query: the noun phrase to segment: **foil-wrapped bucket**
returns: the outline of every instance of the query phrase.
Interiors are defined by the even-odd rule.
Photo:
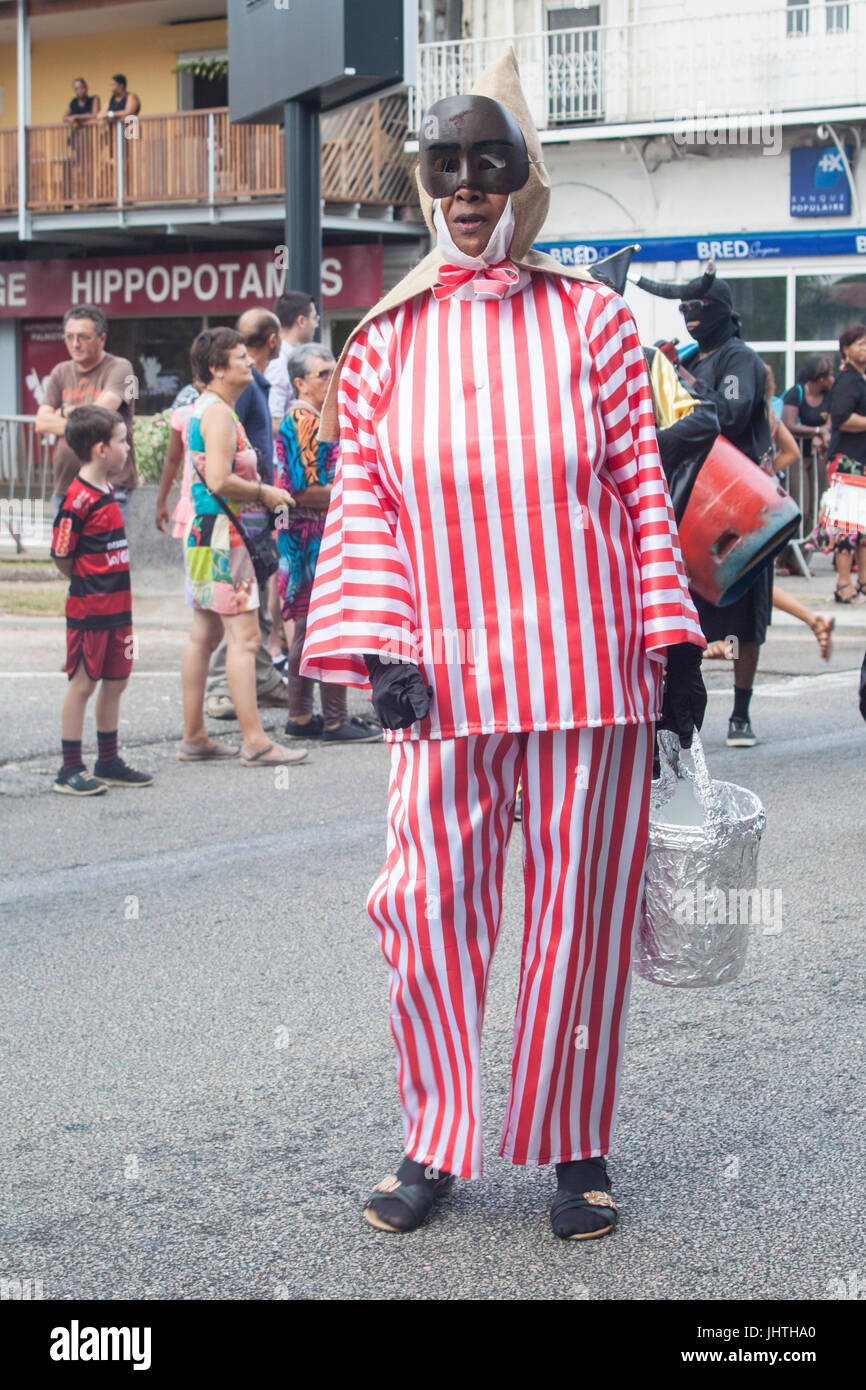
[[[757,795],[741,786],[711,779],[698,732],[692,740],[693,773],[680,762],[678,737],[665,730],[658,734],[661,775],[651,791],[649,836],[643,909],[635,952],[635,968],[645,980],[675,987],[706,987],[727,983],[739,977],[745,962],[750,924],[757,920],[761,897],[756,887],[758,849],[767,816]]]

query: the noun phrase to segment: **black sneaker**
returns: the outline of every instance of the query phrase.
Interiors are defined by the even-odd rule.
[[[734,747],[754,747],[757,740],[748,719],[741,719],[732,717],[729,721],[727,740],[727,746]]]
[[[336,728],[330,729],[325,728],[322,733],[322,742],[382,742],[382,727],[371,725],[357,716],[343,720]]]
[[[149,774],[132,769],[118,756],[111,760],[103,762],[97,760],[94,766],[94,776],[106,785],[139,787],[148,786],[153,783],[153,777]]]
[[[89,775],[84,767],[72,769],[61,769],[56,778],[53,788],[54,792],[78,796],[89,796],[101,794],[107,791],[107,786]]]
[[[284,732],[291,737],[306,738],[318,738],[322,736],[324,721],[322,715],[312,715],[309,721],[305,723],[300,723],[289,719],[286,724]]]

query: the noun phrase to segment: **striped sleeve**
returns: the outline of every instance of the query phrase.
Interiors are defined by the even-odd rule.
[[[414,604],[406,567],[396,542],[398,500],[392,478],[385,479],[380,471],[372,418],[389,375],[388,353],[395,325],[391,315],[376,321],[356,336],[342,368],[339,385],[340,453],[312,591],[300,671],[303,676],[351,686],[367,685],[367,672],[361,654],[390,651],[419,665]]]
[[[622,298],[610,290],[593,295],[587,319],[587,330],[599,386],[599,403],[605,431],[607,468],[631,519],[636,540],[640,574],[640,593],[645,649],[659,660],[669,646],[689,641],[702,648],[707,645],[688,588],[672,503],[660,460],[647,367],[634,320]]]

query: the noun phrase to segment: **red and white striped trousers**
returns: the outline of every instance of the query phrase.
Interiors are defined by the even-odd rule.
[[[651,723],[556,731],[509,733],[392,744],[386,864],[369,895],[368,905],[390,972],[391,1023],[397,1054],[407,1156],[464,1178],[482,1176],[480,1040],[489,970],[500,927],[503,873],[518,780],[522,780],[525,922],[509,1096],[499,1152],[517,1164],[542,1164],[607,1154],[616,1114],[629,993],[632,946],[643,891],[652,754]]]

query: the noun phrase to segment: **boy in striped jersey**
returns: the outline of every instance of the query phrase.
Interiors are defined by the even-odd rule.
[[[63,764],[54,784],[55,792],[79,796],[103,794],[109,786],[150,786],[152,777],[129,767],[118,755],[117,738],[120,699],[132,668],[133,644],[128,546],[120,510],[108,477],[123,470],[129,450],[126,424],[116,412],[97,406],[83,406],[68,413],[65,439],[82,465],[70,484],[55,520],[51,556],[70,584],[66,605],[68,689],[61,716]],[[82,734],[86,704],[100,683],[95,708],[99,753],[92,778],[88,775],[82,757]]]

